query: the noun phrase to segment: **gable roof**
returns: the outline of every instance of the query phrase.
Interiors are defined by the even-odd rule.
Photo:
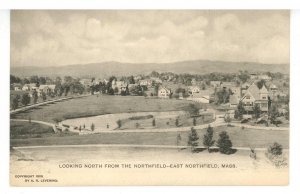
[[[260,90],[260,93],[268,93],[268,91],[265,86],[264,84]]]
[[[241,100],[243,100],[248,94],[252,95],[252,96],[255,100],[259,100],[260,99],[260,95],[261,93],[268,94],[268,90],[266,88],[264,84],[263,86],[260,90],[258,87],[255,83],[252,83],[247,90],[244,96],[243,96]]]
[[[259,92],[260,94],[260,91],[256,84],[254,83],[252,83],[247,90],[247,91],[244,96],[243,98],[248,94],[252,95],[254,99],[259,99],[260,97]]]
[[[158,89],[160,90],[165,90],[169,92],[171,92],[171,90],[163,86]]]
[[[190,91],[195,90],[199,90],[200,92],[200,88],[197,86],[189,86],[188,88]]]

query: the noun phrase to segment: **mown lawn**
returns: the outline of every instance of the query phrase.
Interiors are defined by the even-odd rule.
[[[59,133],[54,133],[53,128],[49,126],[37,123],[30,122],[24,121],[11,121],[10,124],[10,139],[26,139],[37,138],[42,140],[43,138],[50,137],[61,137],[68,136],[77,135],[77,133],[67,132],[67,131]]]
[[[53,134],[54,132],[52,128],[52,127],[36,123],[25,122],[15,121],[11,121],[10,124],[10,137],[13,138],[23,138],[38,137],[42,137],[42,135],[49,134]]]
[[[41,145],[73,145],[96,144],[129,144],[152,145],[176,145],[176,138],[179,133],[181,135],[181,139],[180,145],[187,145],[188,136],[189,132],[188,131],[184,132],[168,132],[152,133],[142,132],[130,133],[126,132],[122,133],[106,133],[86,135],[76,136],[54,137],[39,138],[19,139],[11,139],[11,146]],[[289,148],[289,131],[271,131],[252,129],[241,129],[237,127],[218,127],[214,129],[214,139],[217,140],[220,132],[224,130],[228,133],[232,142],[234,147],[243,147],[262,148],[267,147],[275,142],[275,141],[283,145],[284,148]],[[199,145],[202,145],[203,136],[207,130],[199,130],[197,131],[200,138],[199,141]]]
[[[27,119],[30,117],[33,120],[38,120],[50,122],[54,122],[57,120],[63,120],[73,118],[93,116],[114,113],[137,112],[152,112],[185,110],[189,104],[194,103],[194,102],[172,99],[148,99],[144,97],[126,96],[117,96],[101,95],[100,94],[98,98],[96,94],[92,96],[85,97],[83,98],[73,99],[46,105],[42,106],[14,115],[12,118]]]

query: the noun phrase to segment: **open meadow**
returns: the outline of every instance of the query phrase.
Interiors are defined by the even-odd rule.
[[[130,96],[93,95],[83,98],[73,99],[46,105],[35,108],[12,116],[12,118],[21,119],[26,119],[30,118],[33,120],[48,121],[46,122],[56,123],[54,122],[67,119],[85,117],[101,115],[106,114],[116,113],[139,112],[148,112],[177,111],[181,111],[186,109],[189,104],[193,104],[194,102],[185,101],[181,100],[169,99],[149,99],[144,97]]]

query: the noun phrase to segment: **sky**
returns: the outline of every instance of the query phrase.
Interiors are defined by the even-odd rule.
[[[255,62],[273,64],[289,64],[289,58],[290,16],[289,11],[254,11],[246,10],[242,11],[232,10],[220,11],[212,10],[103,10],[82,11],[76,10],[42,10],[28,10],[24,11],[14,10],[11,14],[11,66],[58,66],[62,65],[94,63],[110,61],[137,63],[161,63],[191,60],[210,60],[244,62]]]

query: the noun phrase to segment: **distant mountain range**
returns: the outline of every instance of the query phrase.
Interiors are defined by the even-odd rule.
[[[33,66],[15,67],[11,67],[11,74],[22,77],[31,76],[33,75],[55,77],[53,76],[65,76],[67,75],[79,77],[107,77],[112,75],[119,76],[123,76],[142,74],[147,74],[153,71],[162,72],[171,72],[179,74],[182,73],[199,74],[203,74],[215,72],[232,73],[238,72],[240,70],[246,70],[250,72],[280,72],[285,74],[289,74],[289,64],[265,64],[250,62],[230,62],[220,61],[198,60],[194,60],[192,61],[184,61],[169,63],[124,63],[112,61],[110,62],[93,63],[85,64],[67,65],[56,67],[58,66],[53,66],[37,67]]]

